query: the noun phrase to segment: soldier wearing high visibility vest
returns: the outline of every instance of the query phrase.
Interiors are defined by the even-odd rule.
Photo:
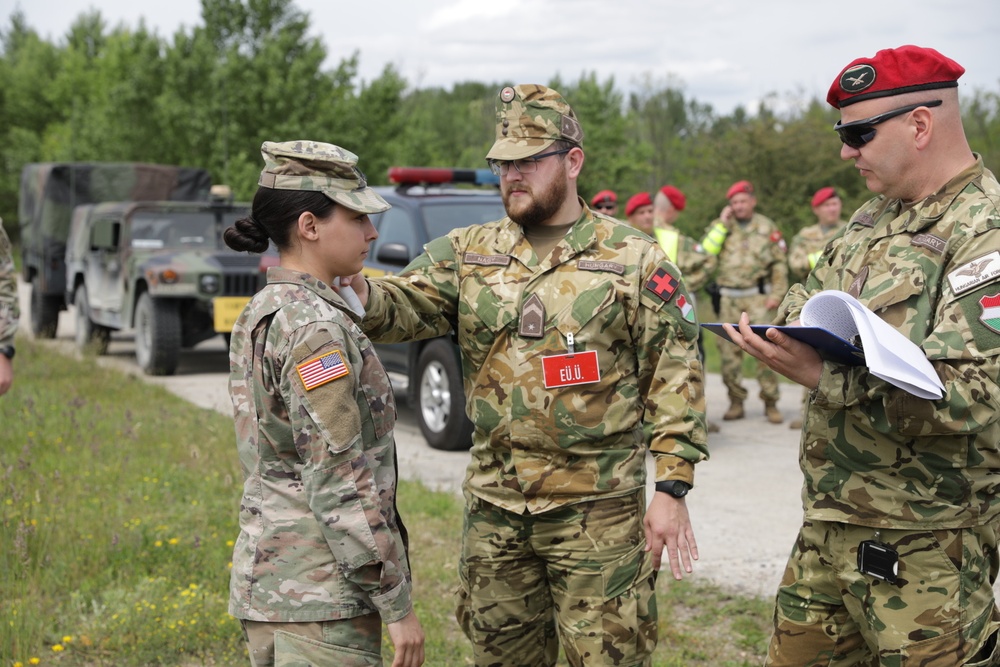
[[[705,251],[718,257],[717,281],[721,292],[720,322],[737,322],[745,311],[755,323],[773,321],[777,308],[788,289],[788,270],[785,241],[775,223],[754,210],[757,202],[752,184],[744,179],[733,184],[727,192],[728,204],[710,227],[702,241]],[[742,419],[745,413],[743,404],[748,394],[742,383],[743,351],[738,347],[727,343],[719,346],[723,380],[729,395],[730,407],[723,416],[724,420]],[[758,363],[757,375],[767,420],[772,423],[780,423],[784,420],[777,406],[779,392],[777,376],[767,365]]]

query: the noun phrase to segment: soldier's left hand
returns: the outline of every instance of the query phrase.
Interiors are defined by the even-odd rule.
[[[662,555],[665,548],[673,576],[677,580],[681,580],[683,576],[682,572],[692,573],[692,561],[699,558],[698,549],[684,498],[676,499],[663,492],[654,494],[644,520],[644,529],[646,541],[646,551],[652,551],[652,562],[654,569],[659,570],[662,562]]]

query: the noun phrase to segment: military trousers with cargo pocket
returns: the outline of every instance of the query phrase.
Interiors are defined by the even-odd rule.
[[[314,622],[262,622],[242,620],[241,623],[252,667],[315,667],[327,665],[341,667],[383,667],[381,655],[382,621],[377,612],[348,619]]]
[[[645,493],[643,489],[627,496],[580,502],[543,514],[512,513],[473,496],[466,505],[456,617],[473,646],[474,664],[481,667],[547,667],[557,664],[560,641],[567,660],[572,667],[600,665],[632,666],[649,665],[657,639],[656,578],[650,554],[646,552],[643,525]]]
[[[960,529],[925,530],[880,529],[833,522],[806,520],[801,528],[777,594],[773,630],[766,667],[917,667],[983,667],[1000,665],[1000,646],[996,634],[1000,621],[992,587],[998,574],[997,523]],[[898,552],[898,573],[894,584],[859,571],[857,555],[859,543],[874,539]]]

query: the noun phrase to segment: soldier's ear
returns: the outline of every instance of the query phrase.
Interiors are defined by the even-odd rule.
[[[307,210],[299,215],[296,223],[298,235],[305,240],[315,241],[318,237],[317,220],[314,214]]]

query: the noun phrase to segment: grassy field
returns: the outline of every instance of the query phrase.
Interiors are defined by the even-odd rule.
[[[62,357],[44,345],[20,339],[14,388],[0,403],[0,667],[23,665],[109,666],[154,665],[249,665],[236,621],[227,614],[229,569],[241,483],[230,418],[193,406],[158,387],[98,366],[94,361]],[[660,578],[661,641],[653,664],[660,666],[738,666],[760,664],[769,632],[770,602],[734,597],[707,585]],[[452,596],[461,526],[461,501],[450,494],[432,492],[415,483],[401,483],[400,504],[411,533],[417,611],[427,633],[427,665],[470,665],[468,645],[452,616]]]

